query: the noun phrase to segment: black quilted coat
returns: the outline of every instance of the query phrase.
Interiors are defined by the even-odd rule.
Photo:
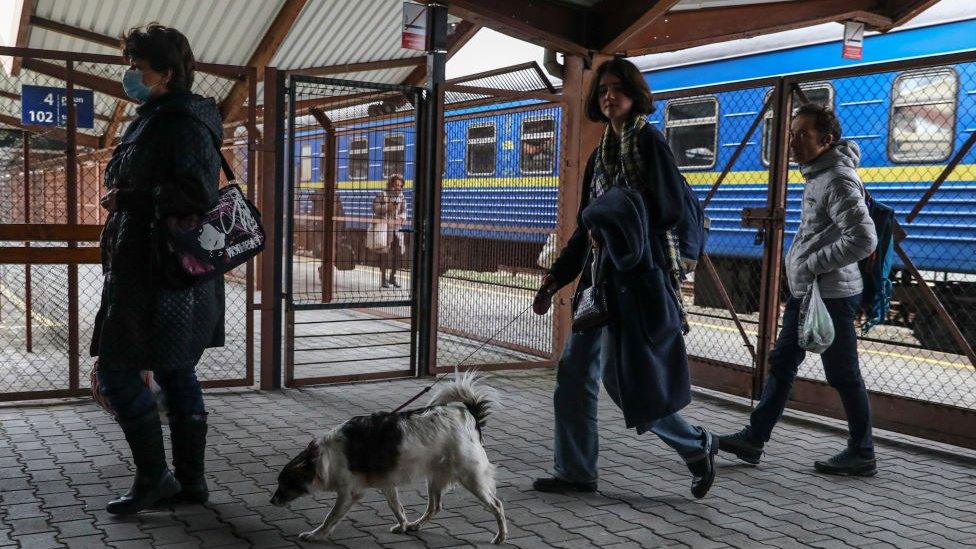
[[[104,280],[101,304],[95,322],[90,355],[99,356],[99,368],[134,368],[144,370],[163,370],[195,367],[205,348],[222,346],[224,341],[224,288],[222,278],[196,281],[183,275],[163,233],[161,221],[170,216],[179,217],[207,211],[217,201],[220,158],[216,147],[222,139],[222,121],[215,102],[187,92],[171,92],[147,102],[137,109],[137,117],[127,129],[106,168],[106,188],[118,190],[118,211],[109,214],[100,242]]]

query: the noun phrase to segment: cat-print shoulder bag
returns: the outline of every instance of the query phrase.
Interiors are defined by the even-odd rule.
[[[265,234],[257,208],[249,201],[236,181],[234,174],[220,150],[218,148],[223,170],[229,183],[219,190],[217,204],[203,215],[194,215],[177,218],[170,217],[165,220],[173,252],[178,258],[181,269],[188,275],[199,278],[221,275],[242,264],[262,251],[265,246]]]

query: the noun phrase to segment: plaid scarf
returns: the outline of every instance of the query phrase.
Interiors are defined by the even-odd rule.
[[[641,168],[645,165],[641,157],[638,142],[638,135],[647,123],[643,116],[637,115],[626,122],[618,139],[609,123],[607,124],[599,145],[591,187],[591,201],[605,193],[614,185],[621,185],[639,190],[647,178],[646,172]],[[683,268],[679,253],[678,238],[671,229],[665,232],[665,246],[670,261],[671,287],[678,304],[682,324],[683,332],[687,334],[689,330],[684,303],[680,290],[680,286],[683,275]]]

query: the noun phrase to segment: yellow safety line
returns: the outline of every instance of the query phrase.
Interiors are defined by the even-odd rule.
[[[920,362],[953,367],[960,369],[971,369],[971,365],[960,363],[928,358],[896,353],[866,349],[860,349],[859,352],[869,354],[905,359],[911,361]],[[692,325],[716,329],[722,331],[738,333],[738,329],[714,324],[697,322],[688,322]],[[748,335],[757,336],[754,333]]]
[[[6,285],[0,283],[0,295],[2,295],[26,312],[27,308],[26,302],[8,289]],[[39,320],[39,323],[47,327],[57,327],[61,325],[42,314],[37,312],[32,312],[32,318]]]

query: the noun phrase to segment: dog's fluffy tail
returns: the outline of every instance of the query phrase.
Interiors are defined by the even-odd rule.
[[[480,434],[487,421],[487,418],[491,411],[495,396],[494,391],[488,387],[480,384],[482,376],[473,371],[468,371],[455,378],[453,382],[440,388],[431,398],[428,405],[433,406],[443,405],[454,402],[463,403],[476,421],[477,430]]]

